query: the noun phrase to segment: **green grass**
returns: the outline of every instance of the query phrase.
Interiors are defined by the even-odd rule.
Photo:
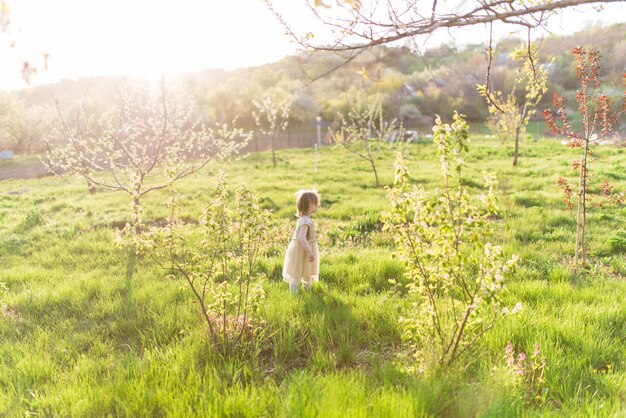
[[[498,174],[501,211],[492,240],[521,257],[520,267],[508,285],[507,304],[523,303],[521,314],[504,317],[456,367],[444,374],[413,376],[406,373],[400,357],[401,329],[398,320],[404,300],[391,292],[390,279],[404,280],[402,263],[392,257],[393,241],[380,230],[379,214],[388,207],[385,188],[373,188],[374,178],[367,164],[336,148],[321,148],[316,172],[313,150],[286,150],[278,152],[279,166],[273,170],[269,153],[250,155],[234,162],[219,164],[179,183],[181,212],[190,220],[198,219],[202,205],[213,197],[217,170],[226,170],[231,184],[243,182],[262,197],[263,206],[271,210],[286,244],[294,223],[294,193],[301,188],[315,187],[322,193],[322,205],[315,217],[322,255],[321,280],[312,293],[292,297],[280,279],[282,252],[262,260],[261,267],[269,276],[264,285],[267,296],[261,311],[272,338],[246,356],[221,356],[210,348],[193,297],[183,283],[171,280],[147,257],[134,259],[113,243],[117,228],[129,220],[128,202],[124,194],[101,192],[89,196],[82,180],[62,176],[0,182],[0,328],[0,416],[188,416],[277,417],[352,416],[399,417],[434,416],[623,416],[626,412],[626,214],[623,207],[590,210],[589,247],[595,266],[584,273],[573,273],[567,264],[573,253],[574,226],[555,183],[559,175],[571,178],[569,164],[576,154],[556,140],[524,141],[517,169],[512,167],[512,146],[476,136],[469,156],[466,184],[476,196],[481,192],[481,172],[488,169]],[[494,369],[503,368],[504,348],[510,340],[517,351],[532,352],[537,341],[547,361],[544,401],[527,404],[516,388],[499,381]],[[434,144],[417,144],[407,147],[414,181],[432,191],[441,184]],[[626,188],[625,149],[597,148],[596,180],[607,178],[619,189]],[[165,191],[148,195],[143,203],[146,224],[161,222],[167,215]],[[392,151],[387,150],[378,166],[382,184],[392,183]]]

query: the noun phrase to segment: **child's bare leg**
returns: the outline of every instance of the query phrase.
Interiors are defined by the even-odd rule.
[[[311,284],[309,283],[304,283],[303,286],[305,290],[305,291],[309,291],[310,293],[311,289]]]
[[[299,284],[297,283],[290,283],[289,285],[289,289],[291,294],[298,294],[299,288]]]

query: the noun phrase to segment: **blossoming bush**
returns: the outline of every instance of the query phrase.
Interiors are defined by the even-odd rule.
[[[264,329],[263,322],[259,316],[259,308],[264,298],[263,281],[265,276],[258,270],[258,260],[270,247],[269,212],[260,208],[259,197],[240,185],[234,192],[234,199],[229,199],[225,176],[219,174],[216,199],[204,207],[199,225],[186,224],[176,218],[176,200],[173,196],[168,203],[171,213],[167,226],[153,231],[154,253],[159,264],[168,270],[170,277],[184,280],[200,308],[209,336],[217,347],[228,350],[235,344],[258,337]]]
[[[524,402],[534,404],[542,402],[546,398],[548,390],[545,384],[545,373],[547,365],[546,357],[542,356],[539,343],[535,343],[533,353],[530,357],[524,352],[520,352],[516,354],[512,343],[509,341],[505,349],[504,361],[505,359],[504,376],[507,381],[506,383],[510,384],[518,391],[518,395],[521,396]]]
[[[443,124],[438,117],[433,129],[445,185],[429,198],[423,188],[411,184],[407,164],[400,153],[396,159],[394,184],[388,195],[392,210],[383,213],[384,229],[389,230],[394,237],[397,254],[405,261],[410,303],[401,319],[403,334],[411,358],[415,363],[409,367],[415,371],[423,371],[427,368],[449,366],[475,344],[478,339],[492,327],[501,311],[501,298],[505,278],[510,274],[517,260],[517,255],[507,259],[502,249],[488,241],[492,229],[490,220],[497,212],[494,191],[496,180],[492,174],[485,174],[486,194],[482,195],[478,204],[474,206],[462,180],[463,154],[469,150],[468,126],[461,115],[455,113],[453,125]]]

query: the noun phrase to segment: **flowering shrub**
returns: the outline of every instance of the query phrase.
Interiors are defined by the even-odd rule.
[[[529,358],[526,353],[521,352],[516,355],[511,342],[507,343],[504,358],[506,371],[512,379],[515,386],[521,389],[525,401],[529,403],[537,403],[542,401],[545,397],[547,390],[544,377],[546,368],[546,360],[545,356],[541,356],[539,343],[535,343],[533,355]]]
[[[225,175],[219,174],[216,199],[204,208],[198,225],[186,225],[176,218],[176,200],[173,196],[167,203],[171,211],[167,226],[154,230],[151,238],[155,249],[154,253],[160,265],[169,271],[169,277],[184,280],[199,306],[210,337],[217,346],[228,348],[230,344],[240,342],[245,338],[254,338],[263,328],[263,323],[258,314],[259,307],[264,299],[263,281],[265,276],[259,272],[257,264],[260,257],[269,249],[270,237],[269,212],[260,208],[258,196],[240,186],[235,189],[233,201],[229,201]]]
[[[600,200],[594,198],[589,189],[589,182],[592,176],[589,172],[589,168],[593,154],[591,147],[596,144],[609,133],[626,107],[626,100],[620,110],[614,114],[610,113],[611,102],[609,98],[600,91],[601,84],[600,77],[600,57],[597,51],[587,51],[581,47],[577,47],[572,52],[577,62],[576,73],[580,88],[577,92],[576,99],[582,120],[582,131],[578,132],[573,129],[567,119],[564,98],[554,94],[553,103],[556,110],[556,120],[552,111],[547,109],[542,113],[553,134],[565,136],[569,141],[569,147],[581,149],[581,157],[573,161],[572,168],[578,172],[578,186],[575,191],[566,179],[561,177],[557,181],[557,185],[562,189],[569,213],[573,216],[573,208],[577,207],[577,211],[574,219],[577,227],[575,246],[575,264],[585,264],[587,248],[586,243],[587,209],[591,207],[597,207],[609,204],[623,204],[626,200],[625,192],[618,193],[613,191],[613,187],[605,179],[600,186]]]
[[[415,371],[422,371],[431,366],[449,366],[492,327],[502,310],[501,301],[505,278],[510,274],[517,260],[517,256],[506,259],[502,248],[486,241],[491,234],[490,218],[497,214],[494,191],[496,180],[493,175],[485,174],[486,194],[482,195],[477,206],[472,205],[462,180],[463,154],[469,149],[468,126],[461,116],[455,113],[453,125],[443,124],[439,117],[433,130],[446,186],[429,198],[423,188],[410,184],[408,166],[400,153],[396,159],[394,184],[388,195],[392,207],[390,211],[383,213],[384,229],[389,230],[394,237],[397,253],[405,261],[410,305],[401,319],[403,336],[414,364],[410,368]]]

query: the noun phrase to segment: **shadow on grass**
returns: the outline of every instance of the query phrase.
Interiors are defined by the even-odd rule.
[[[132,279],[135,271],[136,261],[136,254],[134,250],[130,250],[128,255],[126,273],[124,287],[121,293],[122,297],[122,304],[119,308],[123,309],[128,306],[131,298],[132,290]]]
[[[125,348],[133,352],[139,349],[143,345],[141,333],[146,324],[142,324],[146,316],[142,314],[132,296],[133,292],[133,280],[136,269],[137,255],[131,248],[127,257],[127,263],[124,284],[118,291],[120,296],[118,310],[114,320],[112,329],[110,330],[111,336],[115,341],[118,348]]]
[[[331,293],[322,289],[316,289],[309,293],[307,292],[302,295],[304,302],[304,320],[310,331],[310,339],[309,343],[311,356],[308,361],[320,366],[325,362],[332,363],[335,368],[351,367],[357,364],[357,358],[361,344],[366,343],[359,338],[363,334],[359,322],[355,317],[350,306]],[[314,358],[321,355],[325,358]],[[326,352],[328,355],[321,354]]]

